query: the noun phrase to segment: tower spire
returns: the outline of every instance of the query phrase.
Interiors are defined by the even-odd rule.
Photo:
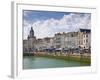
[[[31,25],[30,36],[32,39],[34,36],[34,31]]]

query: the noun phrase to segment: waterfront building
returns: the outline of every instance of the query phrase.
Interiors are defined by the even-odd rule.
[[[45,43],[45,48],[52,48],[53,46],[53,38],[51,37],[47,37],[43,39],[44,45]]]
[[[91,30],[89,29],[80,29],[78,33],[78,46],[79,46],[84,49],[89,49],[91,46]]]
[[[24,54],[26,52],[28,52],[28,40],[26,39],[24,40],[23,41],[23,50]]]
[[[53,38],[49,37],[46,37],[42,39],[37,39],[36,41],[36,45],[35,45],[37,50],[40,50],[49,49],[53,47],[54,47],[53,44]]]
[[[39,51],[43,50],[45,47],[45,43],[44,45],[43,39],[37,39],[36,41],[35,48]]]
[[[77,46],[78,43],[78,32],[68,32],[67,34],[66,32],[65,43],[65,48],[69,48],[67,49],[73,48],[71,49],[75,48],[73,49],[78,48],[78,44]]]
[[[65,48],[65,41],[66,33],[62,32],[64,33],[59,33],[55,34],[54,39],[54,47],[57,48],[61,48],[61,49]]]

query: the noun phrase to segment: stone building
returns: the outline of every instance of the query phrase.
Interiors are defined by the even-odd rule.
[[[42,50],[43,48],[43,40],[41,39],[37,39],[36,42],[35,48],[38,50]]]
[[[71,48],[75,48],[73,49],[78,48],[78,32],[68,32],[67,34],[66,32],[65,43],[65,48],[69,48],[67,49]]]
[[[91,30],[89,29],[80,29],[78,33],[78,45],[84,49],[89,49],[91,46]]]
[[[65,48],[65,41],[66,33],[57,33],[56,35],[55,33],[54,40],[54,47],[57,48]]]
[[[41,39],[37,39],[36,41],[36,45],[35,45],[37,50],[42,50],[47,49],[53,47],[53,38],[49,37],[48,37]]]
[[[28,52],[28,40],[26,39],[24,40],[23,41],[23,51],[24,53]]]
[[[53,44],[53,38],[51,37],[47,37],[43,39],[44,45],[45,43],[45,48],[50,48],[54,47]]]

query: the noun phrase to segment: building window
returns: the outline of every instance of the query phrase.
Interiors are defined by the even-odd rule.
[[[56,45],[56,48],[61,48],[61,45]]]
[[[84,42],[85,44],[85,39]]]
[[[62,38],[56,38],[56,40],[60,40]]]
[[[88,34],[85,36],[88,37]]]
[[[61,43],[61,41],[56,41],[56,43]]]
[[[88,43],[88,40],[85,41]]]
[[[73,34],[71,34],[71,37],[73,37]]]

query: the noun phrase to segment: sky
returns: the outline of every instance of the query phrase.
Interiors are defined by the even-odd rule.
[[[90,29],[91,27],[91,13],[84,13],[68,12],[61,12],[45,11],[41,11],[27,10],[23,10],[23,28],[24,32],[23,30],[24,34],[23,32],[24,36],[24,40],[25,38],[26,40],[29,33],[31,27],[33,27],[34,33],[34,34],[36,37],[37,38],[52,37],[53,37],[55,33],[59,33],[60,31],[60,33],[64,32],[68,33],[67,32],[77,31],[81,28],[86,29]]]

